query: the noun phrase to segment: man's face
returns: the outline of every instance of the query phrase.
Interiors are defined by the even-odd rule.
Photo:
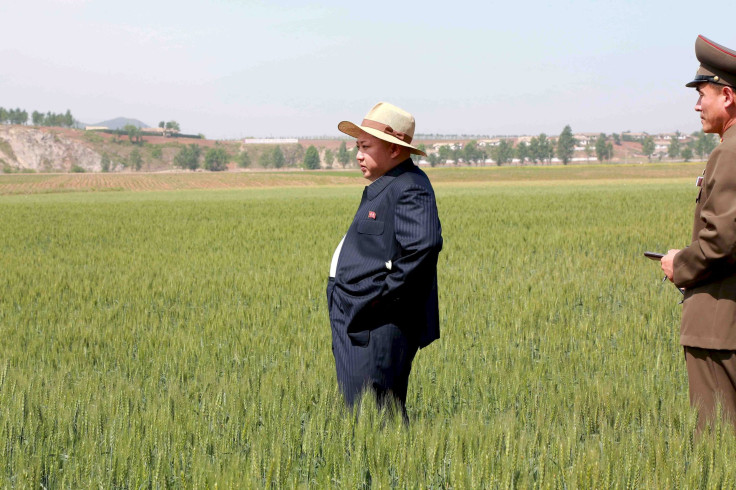
[[[726,112],[724,104],[725,100],[722,87],[709,83],[701,83],[696,87],[699,97],[694,109],[699,112],[704,133],[718,133],[722,135],[725,124],[728,120],[728,113]]]
[[[372,182],[384,174],[394,166],[392,158],[392,145],[367,133],[363,132],[360,137],[357,138],[356,145],[358,149],[357,159],[364,177]]]

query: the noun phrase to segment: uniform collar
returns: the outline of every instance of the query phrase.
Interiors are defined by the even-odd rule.
[[[732,138],[736,137],[736,124],[734,124],[725,131],[721,140],[722,141],[728,138]]]
[[[368,199],[372,200],[380,194],[389,184],[393,182],[396,177],[411,169],[414,165],[412,159],[408,158],[391,169],[366,187],[366,194]]]

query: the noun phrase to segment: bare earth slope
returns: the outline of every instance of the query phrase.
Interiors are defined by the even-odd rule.
[[[8,166],[17,170],[30,170],[38,172],[60,171],[65,172],[70,170],[74,164],[88,171],[101,171],[101,156],[86,145],[63,135],[39,129],[17,126],[0,125],[0,166]]]

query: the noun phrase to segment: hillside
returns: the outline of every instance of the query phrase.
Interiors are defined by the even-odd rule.
[[[264,155],[271,155],[275,148],[273,144],[244,145],[240,140],[219,141],[187,137],[153,135],[142,135],[139,141],[134,142],[125,134],[113,134],[69,128],[53,127],[37,127],[21,125],[0,125],[0,173],[71,172],[101,172],[105,166],[107,171],[113,172],[137,170],[149,172],[167,171],[175,168],[174,159],[184,146],[195,145],[201,148],[200,165],[204,164],[207,150],[216,146],[225,150],[228,160],[227,168],[235,171],[237,157],[244,149],[249,154],[252,167],[265,166]],[[306,145],[302,143],[279,145],[284,157],[284,167],[300,167]],[[325,141],[314,141],[321,154],[331,143],[336,149],[340,142]],[[140,169],[135,166],[135,154],[140,155]]]
[[[306,148],[313,144],[318,150],[322,168],[342,168],[335,158],[343,142],[351,152],[354,146],[352,141],[340,138],[330,139],[299,139],[299,143],[273,144],[245,144],[239,140],[219,141],[180,136],[143,135],[135,142],[125,134],[113,134],[69,128],[16,125],[0,125],[0,173],[73,172],[167,171],[175,168],[175,157],[185,146],[192,145],[200,147],[199,165],[204,165],[207,150],[216,146],[225,150],[228,170],[236,170],[238,158],[244,151],[248,154],[250,168],[273,168],[273,152],[281,151],[281,163],[284,170],[301,166]],[[464,166],[468,165],[464,149],[471,140],[425,139],[416,142],[425,146],[430,158],[414,160],[427,165],[429,161]],[[612,145],[612,163],[640,163],[649,160],[642,154],[642,144],[638,141],[622,141]],[[492,153],[502,138],[491,138],[474,142],[482,156],[471,159],[471,166],[495,165]],[[587,148],[579,141],[571,163],[596,162],[596,157],[591,138]],[[667,161],[667,140],[656,140],[656,151],[651,161]],[[505,138],[513,148],[531,137]],[[129,118],[101,122],[110,125],[135,122],[145,124]],[[522,165],[517,158],[503,165]],[[443,146],[450,151],[442,158]],[[347,166],[355,167],[354,157]],[[587,135],[577,135],[583,139]],[[688,143],[684,140],[682,146]]]
[[[0,125],[0,168],[5,174],[16,171],[27,172],[67,172],[76,166],[87,171],[101,171],[101,155],[88,145],[81,144],[72,139],[47,129],[35,129],[22,126],[12,126]],[[66,131],[81,131],[70,129]]]
[[[240,152],[240,142],[224,142],[218,143],[213,140],[195,139],[181,139],[159,136],[144,136],[139,143],[134,143],[125,135],[118,135],[67,128],[51,127],[34,127],[14,125],[0,125],[0,172],[7,173],[22,172],[26,173],[43,172],[103,172],[103,164],[107,164],[107,170],[112,172],[128,170],[133,170],[131,156],[137,151],[141,158],[141,171],[159,171],[173,169],[174,158],[183,146],[192,144],[203,148],[203,153],[208,149],[220,143],[232,158]]]
[[[106,127],[113,130],[123,129],[127,125],[131,125],[135,126],[139,128],[147,128],[151,126],[139,120],[136,119],[121,117],[116,118],[100,122],[90,125],[93,126],[99,126]]]

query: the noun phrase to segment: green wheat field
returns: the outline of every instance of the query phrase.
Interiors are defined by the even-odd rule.
[[[689,408],[684,358],[679,342],[680,294],[641,253],[688,245],[700,164],[555,168],[432,169],[445,244],[438,265],[442,338],[416,355],[407,400],[410,426],[379,411],[367,396],[358,414],[345,410],[337,391],[324,289],[332,252],[350,223],[363,187],[352,173],[345,183],[321,186],[319,173],[309,185],[278,186],[280,175],[270,176],[272,187],[209,190],[24,192],[19,183],[51,178],[46,176],[2,176],[0,194],[0,488],[258,488],[262,487],[345,488],[733,488],[736,483],[736,439],[730,428],[719,425],[695,439],[695,413]]]

